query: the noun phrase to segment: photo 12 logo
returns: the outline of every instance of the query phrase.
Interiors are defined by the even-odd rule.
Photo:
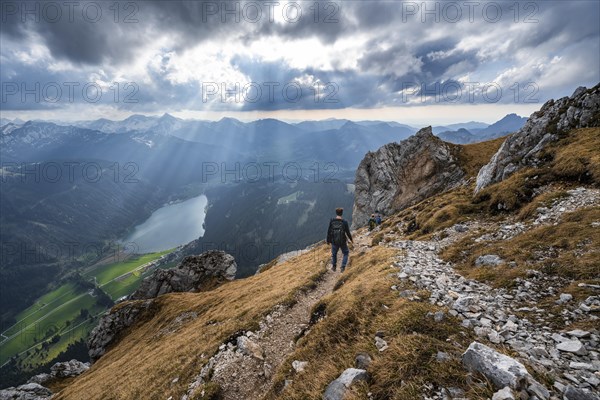
[[[418,102],[425,103],[429,102],[438,103],[473,103],[477,102],[492,103],[498,103],[502,101],[510,101],[515,104],[524,103],[538,103],[539,86],[534,82],[526,82],[522,83],[516,82],[506,88],[496,82],[468,82],[448,81],[441,83],[437,82],[432,84],[408,82],[403,82],[401,91],[403,103],[413,103]]]
[[[325,2],[315,1],[303,2],[253,1],[203,1],[201,5],[202,22],[205,23],[217,21],[223,23],[239,23],[243,22],[247,23],[282,22],[294,24],[304,20],[312,21],[314,23],[339,23],[340,3],[331,1]]]
[[[104,102],[123,103],[138,103],[138,98],[139,86],[134,82],[113,82],[109,84],[103,84],[96,82],[31,82],[3,81],[1,84],[1,99],[2,105],[11,102],[29,103],[73,103],[77,102],[94,103]]]
[[[7,265],[39,263],[54,260],[54,261],[71,262],[78,261],[81,257],[86,256],[95,259],[104,259],[105,261],[118,262],[125,260],[132,255],[139,254],[140,250],[139,245],[134,242],[111,242],[107,243],[89,242],[70,241],[60,242],[52,241],[43,244],[33,243],[25,243],[21,241],[9,241],[0,242],[0,260]]]
[[[317,162],[307,165],[297,162],[287,162],[283,163],[276,161],[266,161],[262,162],[249,162],[245,163],[235,162],[231,163],[223,162],[202,162],[201,169],[201,183],[216,182],[225,183],[230,182],[241,183],[239,182],[254,183],[264,180],[271,182],[282,180],[289,183],[295,183],[303,180],[315,183],[335,183],[340,181],[334,177],[338,173],[339,169],[337,164],[333,162],[321,163]]]
[[[412,1],[402,1],[398,4],[402,11],[402,22],[406,23],[410,21],[419,21],[422,23],[432,22],[439,23],[454,23],[465,22],[474,23],[479,21],[483,21],[487,23],[496,23],[503,21],[510,20],[515,23],[539,23],[537,16],[540,8],[537,2],[529,1],[500,2],[490,1],[422,1],[418,2]]]
[[[249,82],[245,83],[235,82],[202,82],[201,89],[202,103],[212,102],[229,103],[255,103],[264,102],[273,103],[277,102],[296,103],[310,95],[315,103],[339,103],[338,95],[339,91],[339,86],[334,82],[321,82],[319,81],[308,84],[301,83],[297,81],[283,82],[278,82],[271,81],[267,82]]]
[[[0,164],[0,182],[5,183],[16,180],[22,183],[55,183],[66,182],[70,183],[79,182],[89,183],[93,184],[108,179],[115,183],[139,183],[140,181],[136,176],[139,171],[139,165],[134,162],[128,162],[121,164],[117,162],[103,164],[92,161],[87,162],[73,161],[64,161],[60,162],[50,161],[41,163],[9,162],[4,162]]]
[[[82,22],[94,24],[104,21],[111,21],[115,23],[139,23],[138,16],[140,8],[138,2],[128,1],[47,1],[1,1],[0,6],[0,19],[1,23],[14,22],[24,23],[28,22],[61,23],[74,23]]]

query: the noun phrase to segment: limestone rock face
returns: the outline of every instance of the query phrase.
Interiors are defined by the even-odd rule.
[[[89,355],[92,361],[95,361],[105,354],[109,346],[119,338],[122,332],[135,323],[142,314],[148,311],[153,307],[154,300],[148,300],[144,301],[134,301],[121,303],[113,308],[109,313],[104,315],[100,320],[98,324],[91,332],[88,341]]]
[[[398,143],[391,143],[382,147],[375,152],[369,152],[361,162],[357,170],[355,178],[355,198],[353,210],[353,228],[364,226],[372,213],[378,212],[389,215],[412,205],[428,197],[456,186],[464,178],[465,173],[458,164],[452,150],[452,146],[433,135],[431,126],[422,129],[413,136]]]
[[[600,127],[600,84],[590,89],[581,87],[576,90],[571,97],[565,97],[556,101],[551,100],[544,104],[540,111],[533,113],[523,128],[508,138],[503,144],[487,165],[481,168],[478,174],[476,188],[477,192],[490,185],[501,181],[525,167],[537,165],[540,153],[548,144],[558,139],[559,135],[574,129],[588,127]]]
[[[222,251],[212,250],[201,254],[184,258],[180,265],[175,268],[166,270],[161,269],[155,270],[153,274],[143,280],[138,290],[131,295],[129,299],[136,300],[155,298],[165,293],[199,291],[212,278],[219,280],[230,280],[234,279],[237,268],[234,257]]]

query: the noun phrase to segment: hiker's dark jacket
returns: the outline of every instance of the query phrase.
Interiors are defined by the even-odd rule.
[[[353,241],[348,222],[346,220],[342,219],[345,233],[344,238],[344,245],[346,242],[348,237],[349,241]],[[337,218],[332,218],[330,221],[327,234],[327,243],[329,244],[333,243],[333,233],[332,226],[331,222],[335,220]]]

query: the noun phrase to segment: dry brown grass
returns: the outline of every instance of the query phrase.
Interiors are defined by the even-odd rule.
[[[600,229],[591,226],[591,222],[600,220],[600,207],[595,207],[565,214],[558,225],[543,226],[529,230],[507,241],[475,243],[474,236],[468,236],[444,250],[443,255],[445,259],[456,263],[457,269],[466,276],[491,283],[496,286],[512,286],[515,277],[524,277],[527,269],[540,270],[548,274],[560,276],[578,281],[600,282]],[[508,263],[497,267],[474,267],[476,258],[485,254],[497,254]],[[516,263],[517,267],[511,267],[507,264],[512,261]]]
[[[197,293],[175,293],[162,296],[157,300],[157,312],[152,318],[137,325],[124,338],[93,365],[89,372],[82,375],[56,396],[57,400],[71,399],[80,400],[83,392],[86,399],[165,399],[171,396],[178,399],[185,393],[187,386],[221,344],[240,331],[256,328],[258,321],[276,305],[290,301],[291,294],[297,291],[310,289],[320,277],[330,256],[327,246],[322,246],[256,276],[227,283],[209,292]],[[161,335],[156,334],[168,326],[178,315],[190,311],[198,312],[198,317],[169,334]],[[170,383],[176,377],[180,378],[177,383]]]
[[[488,141],[464,145],[455,145],[455,154],[462,169],[466,172],[468,177],[476,177],[481,167],[488,163],[491,158],[497,151],[507,137],[503,137]]]
[[[521,208],[518,215],[519,219],[526,220],[532,217],[536,216],[536,210],[540,207],[547,207],[552,206],[552,203],[568,196],[568,194],[565,187],[561,185],[559,186],[554,185],[554,186],[546,192],[541,194],[533,199],[530,203]]]
[[[549,150],[553,155],[552,168],[559,178],[564,179],[581,182],[586,182],[600,184],[600,128],[587,128],[578,130],[572,132]]]

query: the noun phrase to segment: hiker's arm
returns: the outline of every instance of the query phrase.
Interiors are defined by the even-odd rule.
[[[330,221],[327,232],[327,236],[326,240],[327,244],[330,244],[331,242],[331,223]]]
[[[345,222],[344,227],[347,235],[351,242],[353,242],[353,240],[352,236],[350,232],[349,225],[347,222]]]

